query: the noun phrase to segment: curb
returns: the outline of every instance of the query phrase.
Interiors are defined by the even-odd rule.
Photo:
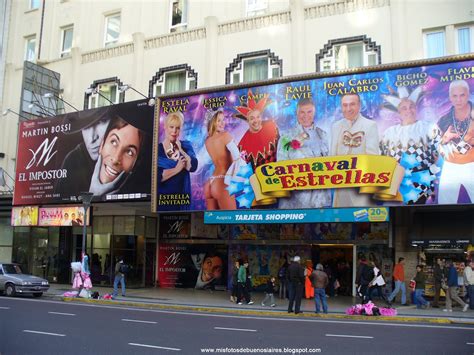
[[[104,300],[64,297],[60,298],[65,302],[72,302],[107,305],[112,306],[117,306],[117,305],[149,309],[155,309],[170,310],[203,312],[261,316],[275,316],[291,318],[306,318],[333,319],[382,321],[387,321],[404,323],[423,323],[446,324],[455,324],[474,325],[474,320],[468,320],[464,321],[445,318],[417,317],[405,316],[396,316],[392,317],[384,316],[356,316],[337,314],[324,314],[304,313],[300,315],[290,314],[280,311],[274,311],[270,312],[266,311],[246,310],[200,306],[193,306],[175,305],[161,304],[145,303],[130,301]]]

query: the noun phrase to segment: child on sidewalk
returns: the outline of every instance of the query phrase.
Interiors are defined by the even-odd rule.
[[[275,307],[276,305],[274,300],[275,286],[275,277],[272,276],[269,280],[268,279],[267,286],[265,292],[265,297],[260,305],[265,306],[265,302],[269,299],[270,299],[270,305],[271,307]]]

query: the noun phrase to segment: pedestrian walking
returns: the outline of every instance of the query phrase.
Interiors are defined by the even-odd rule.
[[[254,303],[251,301],[249,293],[247,289],[247,277],[248,261],[244,261],[244,263],[239,267],[238,276],[238,289],[237,304],[242,305],[242,298],[244,298],[247,304],[249,304],[250,305]]]
[[[288,268],[287,272],[289,295],[288,313],[293,313],[293,305],[294,307],[294,314],[304,313],[300,311],[300,310],[304,284],[305,281],[304,270],[300,263],[300,256],[295,256],[292,263]]]
[[[426,279],[426,275],[423,271],[423,265],[417,265],[416,268],[417,273],[413,280],[416,282],[414,291],[416,295],[414,295],[417,307],[417,309],[421,309],[423,307],[428,308],[430,307],[430,303],[425,299],[424,300],[423,294],[425,289]]]
[[[279,299],[283,299],[287,297],[287,272],[288,264],[286,260],[285,261],[278,271],[279,287]]]
[[[322,264],[317,264],[316,268],[311,275],[310,278],[313,288],[314,286],[315,293],[314,297],[315,303],[315,313],[320,313],[321,309],[320,304],[322,305],[322,309],[325,314],[329,313],[328,312],[327,299],[325,290],[328,285],[329,281],[327,274],[323,271],[324,269]]]
[[[232,272],[232,293],[230,297],[230,301],[235,303],[237,302],[238,294],[238,274],[240,266],[240,264],[239,260],[235,260]]]
[[[115,276],[113,286],[114,290],[113,291],[112,298],[116,298],[118,295],[118,286],[119,282],[121,285],[122,295],[124,298],[126,294],[125,277],[125,276],[128,271],[128,267],[124,262],[123,258],[121,256],[115,266]]]
[[[265,293],[265,297],[262,302],[261,305],[264,306],[268,299],[269,301],[270,299],[270,305],[271,307],[275,307],[276,306],[274,297],[275,289],[275,285],[276,281],[275,277],[271,276],[269,280],[267,282]]]
[[[391,304],[399,292],[401,291],[401,306],[407,306],[406,294],[405,275],[404,266],[405,262],[405,258],[399,256],[398,263],[394,266],[393,273],[393,280],[395,284],[395,287],[392,293],[389,295],[388,300]]]
[[[448,312],[452,312],[452,300],[456,301],[462,308],[462,312],[466,312],[469,306],[459,297],[458,292],[458,276],[456,268],[451,260],[447,262],[448,269],[447,278],[448,290],[446,290],[446,308],[442,311]]]
[[[371,260],[370,265],[373,269],[374,277],[369,284],[368,299],[373,301],[373,298],[376,294],[380,299],[384,300],[388,307],[391,307],[391,303],[386,297],[383,289],[386,284],[382,274],[379,266],[375,262]]]
[[[474,262],[472,259],[467,265],[464,271],[464,279],[468,294],[469,302],[469,308],[474,311]]]
[[[433,308],[439,308],[439,303],[440,293],[442,288],[443,282],[446,282],[446,277],[444,265],[443,260],[439,258],[437,258],[435,264],[433,268],[434,286],[434,290],[435,294],[434,295]]]
[[[364,255],[360,256],[360,262],[358,271],[356,277],[356,285],[357,293],[360,298],[362,303],[365,303],[368,297],[368,288],[370,283],[374,277],[373,269],[368,263]]]

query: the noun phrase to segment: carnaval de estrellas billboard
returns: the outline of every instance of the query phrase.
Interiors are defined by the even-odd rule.
[[[474,111],[472,106],[474,86],[474,59],[473,55],[461,57],[377,67],[365,72],[355,71],[332,76],[317,75],[246,87],[220,88],[214,91],[204,91],[188,96],[162,98],[159,104],[159,121],[155,122],[154,161],[152,203],[155,211],[206,210],[230,210],[256,208],[289,209],[343,207],[363,207],[381,205],[440,204],[474,203]]]
[[[50,118],[42,118],[20,122],[19,131],[15,184],[13,205],[20,205],[77,202],[81,192],[88,191],[94,193],[94,201],[132,200],[149,199],[151,178],[151,144],[154,113],[154,106],[149,106],[146,99],[94,109],[70,113]]]

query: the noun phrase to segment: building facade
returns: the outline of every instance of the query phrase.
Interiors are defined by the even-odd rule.
[[[259,0],[194,2],[190,0],[139,1],[131,2],[57,0],[53,1],[23,0],[4,3],[5,19],[2,59],[4,63],[1,110],[8,113],[0,121],[0,167],[10,176],[14,177],[17,151],[18,114],[27,118],[71,111],[71,107],[86,109],[142,98],[141,93],[148,97],[209,87],[271,79],[286,76],[432,58],[474,52],[474,4],[468,0],[459,0],[456,5],[440,0],[434,0],[430,3],[405,0],[300,0],[278,1]],[[202,232],[190,233],[185,237],[167,236],[157,215],[151,213],[148,203],[114,204],[94,204],[91,232],[90,253],[100,256],[102,275],[117,254],[129,253],[138,271],[135,276],[137,285],[155,284],[158,277],[156,251],[161,237],[163,244],[187,245],[190,239],[193,243],[231,246],[238,249],[239,241],[231,232],[216,242],[209,243]],[[51,281],[65,282],[68,276],[60,273],[69,260],[77,257],[82,232],[72,227],[33,228],[29,227],[9,228],[9,213],[5,210],[0,216],[3,228],[0,243],[7,247],[2,258],[22,262],[32,273],[50,275]],[[419,236],[432,234],[425,225],[437,220],[431,213],[440,213],[446,216],[472,214],[472,207],[467,206],[450,208],[438,207],[425,211],[411,207],[392,209],[392,221],[380,245],[387,249],[383,254],[392,261],[404,255],[409,261],[407,268],[414,270],[414,264],[420,262],[420,248],[412,246]],[[29,97],[23,93],[26,60],[61,75],[57,94],[68,104],[51,103],[51,96]],[[435,239],[466,239],[472,242],[474,235],[473,219],[460,218],[459,238],[447,238],[451,229],[436,229],[438,235]],[[343,255],[350,254],[351,268],[356,262],[357,250],[352,246],[360,242],[342,246],[336,252]],[[293,231],[283,244],[281,236],[269,240],[276,245],[285,246],[300,243],[293,240],[298,231]],[[309,253],[318,254],[321,242],[307,241]],[[50,262],[59,270],[51,273],[43,256],[46,251],[47,257],[63,261]],[[12,180],[0,188],[7,196]],[[452,249],[464,254],[465,247],[457,247]],[[24,250],[24,256],[16,255],[14,250]],[[266,244],[257,238],[253,245]],[[196,222],[197,231],[203,223]]]

